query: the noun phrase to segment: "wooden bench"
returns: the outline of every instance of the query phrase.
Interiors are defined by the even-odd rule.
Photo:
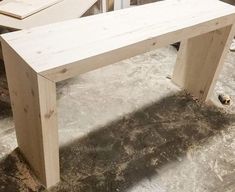
[[[59,153],[56,102],[56,82],[64,80],[119,61],[178,41],[182,42],[173,76],[173,82],[187,90],[202,101],[209,99],[219,73],[223,64],[224,58],[234,34],[235,12],[235,7],[216,0],[169,0],[141,6],[64,22],[6,34],[1,36],[5,64],[9,86],[17,138],[19,147],[25,157],[43,184],[48,187],[57,183],[60,179],[59,168]]]

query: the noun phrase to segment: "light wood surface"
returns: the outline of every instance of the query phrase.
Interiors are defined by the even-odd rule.
[[[18,142],[21,150],[43,183],[48,187],[54,184],[59,180],[58,137],[56,118],[56,97],[55,82],[63,80],[101,67],[171,43],[183,41],[174,72],[173,80],[203,101],[209,97],[221,69],[227,48],[234,32],[235,14],[235,7],[216,0],[168,0],[161,2],[112,12],[69,21],[6,34],[1,36],[3,44],[3,52],[9,85]]]
[[[0,5],[0,13],[15,17],[19,19],[23,19],[42,10],[51,6],[57,3],[62,0],[29,0],[25,1],[21,0],[12,0],[8,2]]]
[[[235,7],[219,1],[213,0],[213,4],[209,3],[205,6],[206,3],[201,3],[197,0],[184,0],[180,1],[174,0],[169,0],[116,11],[69,21],[17,32],[4,35],[2,37],[36,72],[54,81],[59,81],[100,67],[105,65],[110,64],[150,50],[159,47],[221,28],[235,22]],[[95,32],[91,36],[91,30]],[[177,9],[177,14],[173,11]],[[190,5],[193,9],[189,9]],[[171,14],[164,14],[166,12]]]
[[[50,7],[22,20],[1,14],[0,15],[0,26],[2,26],[14,29],[25,29],[40,26],[58,22],[72,19],[81,17],[93,4],[97,2],[97,0],[63,0],[63,1]],[[8,2],[12,0],[4,0],[0,2],[0,5]]]
[[[235,33],[234,27],[232,25],[225,27],[205,34],[185,40],[181,44],[176,64],[173,75],[173,82],[182,87],[188,91],[197,98],[201,101],[209,100],[213,90],[220,71],[222,67],[226,53],[228,52],[229,46]]]
[[[58,5],[54,5],[36,14],[22,20],[17,19],[6,15],[0,14],[0,26],[6,27],[15,30],[25,29],[49,24],[58,22],[72,19],[81,17],[91,6],[95,4],[98,0],[62,0],[63,1],[59,0],[60,2]],[[103,12],[106,12],[106,6],[105,1],[107,0],[102,0],[102,8]],[[12,1],[13,0],[4,0],[0,2],[0,5],[2,5]],[[0,59],[3,59],[1,47],[1,41],[0,44]]]
[[[108,11],[108,1],[106,0],[101,0],[102,1],[99,1],[101,6],[100,7],[100,11],[101,9],[103,13],[104,13]]]
[[[114,0],[114,10],[117,10],[126,8],[130,7],[130,0]]]
[[[34,72],[13,50],[4,43],[2,43],[7,77],[10,94],[13,113],[16,133],[19,148],[41,181],[45,186],[49,187],[55,184],[59,181],[59,155],[58,136],[56,112],[56,90],[55,83],[50,81]]]

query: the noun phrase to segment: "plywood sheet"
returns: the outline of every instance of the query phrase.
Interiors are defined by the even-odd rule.
[[[6,3],[0,6],[0,13],[15,17],[21,19],[23,19],[33,14],[42,10],[59,2],[63,0],[15,0]]]
[[[63,0],[63,1],[53,5],[39,12],[21,20],[14,17],[9,16],[2,14],[0,14],[0,26],[3,26],[9,28],[18,30],[21,29],[25,29],[29,28],[36,27],[53,23],[61,22],[62,21],[69,20],[81,17],[84,13],[92,7],[97,1],[98,0]],[[0,1],[0,6],[8,2],[10,2],[13,0],[2,0],[4,1]]]

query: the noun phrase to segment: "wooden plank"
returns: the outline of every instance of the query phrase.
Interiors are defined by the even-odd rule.
[[[114,0],[114,10],[117,10],[126,8],[130,7],[130,0]]]
[[[35,27],[59,22],[81,17],[89,8],[97,2],[97,0],[63,0],[63,1],[39,12],[38,13],[26,18],[22,20],[1,14],[0,15],[0,26],[3,26],[14,29],[23,29]],[[4,3],[10,2],[12,0],[3,0],[0,4],[0,5]]]
[[[206,33],[231,24],[235,22],[235,7],[219,1],[213,0],[213,4],[210,0],[200,4],[198,0],[182,1],[173,0],[171,1],[164,1],[98,15],[69,21],[17,32],[4,35],[2,37],[9,45],[13,47],[20,56],[38,73],[54,81],[58,81],[113,63],[162,46]],[[90,31],[96,31],[91,35]],[[193,9],[188,8],[193,7]]]
[[[55,4],[63,0],[29,0],[25,1],[21,0],[13,0],[11,1],[0,5],[0,13],[15,17],[19,19],[23,19],[38,12]]]
[[[224,62],[224,58],[227,52],[228,52],[228,48],[232,40],[234,33],[234,29],[231,25],[196,37],[194,37],[183,41],[180,48],[176,64],[173,75],[173,82],[187,90],[201,101],[206,101],[210,99],[211,94],[214,89],[215,83],[218,77],[219,72],[220,72]]]
[[[59,152],[58,137],[56,107],[56,90],[55,83],[35,73],[12,49],[3,42],[3,49],[6,71],[10,94],[14,120],[17,139],[19,148],[41,181],[45,186],[49,187],[55,184],[59,181]]]
[[[114,0],[114,10],[117,10],[122,9],[122,0]]]
[[[122,8],[126,8],[130,7],[130,2],[131,4],[130,0],[122,0]]]
[[[100,0],[100,6],[101,4],[100,9],[100,11],[101,9],[103,13],[107,12],[108,10],[107,2],[108,4],[107,0]]]

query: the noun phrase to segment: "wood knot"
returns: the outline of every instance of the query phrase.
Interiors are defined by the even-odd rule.
[[[65,68],[61,70],[61,73],[66,73],[68,70]]]
[[[35,94],[34,95],[34,91],[35,90],[31,89],[31,93],[33,97]]]
[[[48,119],[54,114],[54,110],[50,110],[49,112],[45,114],[45,118]]]
[[[28,106],[25,106],[24,109],[23,109],[25,113],[28,113]]]

